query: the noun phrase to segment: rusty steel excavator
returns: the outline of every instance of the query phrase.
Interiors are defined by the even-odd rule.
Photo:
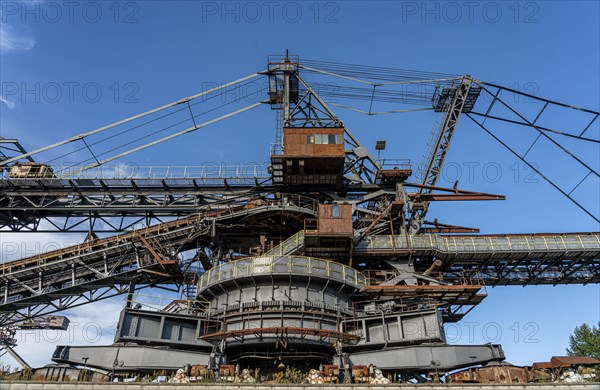
[[[240,369],[259,369],[265,372],[286,366],[319,369],[327,382],[366,382],[375,368],[407,380],[438,378],[456,369],[493,365],[506,359],[501,345],[450,345],[446,340],[443,324],[459,321],[486,297],[485,286],[600,283],[600,232],[478,235],[478,229],[444,223],[427,218],[431,202],[504,200],[502,195],[437,185],[459,119],[470,120],[487,133],[596,222],[599,217],[574,198],[573,191],[557,184],[492,130],[494,122],[527,128],[538,136],[529,149],[542,139],[587,170],[583,180],[597,180],[599,172],[556,140],[566,138],[587,144],[600,142],[590,135],[598,125],[598,112],[556,102],[466,76],[305,60],[290,55],[269,57],[267,69],[140,114],[27,153],[17,139],[0,139],[0,226],[4,232],[87,232],[83,243],[3,263],[0,278],[0,347],[26,365],[15,352],[14,330],[26,328],[66,328],[68,320],[53,313],[123,294],[127,296],[112,346],[57,346],[51,360],[61,366],[90,368],[114,377],[164,370],[169,373],[187,366],[188,375],[234,380]],[[270,150],[270,164],[228,167],[137,168],[135,172],[111,171],[102,168],[128,155],[259,107],[268,107],[276,112],[276,136]],[[417,168],[409,161],[375,158],[335,113],[332,108],[372,115],[431,110],[439,116],[421,166]],[[205,105],[221,103],[216,97],[257,80],[266,81],[261,100],[216,117]],[[572,111],[585,117],[587,126],[575,133],[542,126],[541,118],[552,109]],[[91,159],[75,166],[56,166],[56,152],[69,143],[93,154]],[[170,290],[178,297],[157,308],[135,301],[139,290],[147,288]],[[141,129],[145,131],[135,147],[122,151],[132,143],[123,142],[108,152],[99,153],[100,144]],[[533,116],[515,109],[507,94],[516,94],[540,103]],[[368,109],[349,106],[346,100],[367,103]],[[376,151],[385,149],[385,141],[377,141]],[[375,112],[375,103],[390,109]],[[157,139],[163,129],[172,133]]]

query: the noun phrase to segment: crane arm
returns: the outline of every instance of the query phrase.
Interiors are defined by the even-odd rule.
[[[476,82],[469,76],[463,76],[460,81],[454,87],[448,88],[444,88],[433,96],[433,104],[435,112],[443,112],[444,116],[437,129],[435,129],[430,142],[428,154],[426,162],[426,168],[423,174],[422,183],[423,187],[419,190],[419,194],[429,194],[437,183],[461,113],[471,111],[478,96],[481,88],[475,85]],[[423,223],[428,210],[429,202],[425,200],[421,207],[412,209],[409,221],[409,232],[414,234],[419,231]]]

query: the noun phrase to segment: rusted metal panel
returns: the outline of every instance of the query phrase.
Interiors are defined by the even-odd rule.
[[[220,365],[219,368],[219,376],[221,380],[228,382],[233,382],[237,376],[237,373],[235,365]]]
[[[356,365],[352,366],[352,376],[354,380],[355,383],[368,383],[370,382],[369,371],[369,367],[365,365]]]
[[[496,366],[482,367],[469,369],[454,373],[448,376],[450,382],[469,383],[502,383],[506,384],[551,381],[553,376],[549,373],[539,370],[509,365],[494,365]]]
[[[590,365],[600,365],[600,360],[591,357],[585,356],[553,356],[551,359],[551,363],[556,367],[560,366],[563,367],[567,366]]]
[[[391,205],[390,212],[393,214],[397,214],[401,212],[404,208],[405,204],[404,200],[393,200],[392,202],[391,200]]]
[[[410,193],[408,197],[414,198],[418,198],[422,200],[429,201],[475,201],[498,200],[505,200],[505,195],[486,194],[484,193],[478,194],[425,194]]]
[[[334,157],[345,158],[344,141],[344,128],[284,128],[284,157]]]
[[[390,160],[386,159],[380,161],[381,170],[380,168],[376,174],[376,183],[403,182],[412,175],[412,168],[410,160]]]
[[[352,205],[346,204],[320,204],[318,210],[318,235],[345,236],[352,236],[353,232],[352,221]]]
[[[324,365],[323,368],[323,381],[327,383],[337,383],[339,379],[340,374],[340,370],[338,365]]]
[[[554,367],[552,363],[550,362],[536,362],[532,364],[532,368],[535,369],[553,369]]]
[[[83,381],[100,382],[108,382],[110,378],[108,375],[100,372],[87,369],[61,365],[49,365],[44,367],[33,369],[31,370],[30,374],[26,371],[19,371],[11,374],[8,378],[15,380],[25,380],[29,379],[39,381],[70,382],[79,382]]]
[[[54,178],[56,177],[53,171],[50,166],[44,164],[32,162],[26,162],[24,163],[17,163],[12,166],[9,173],[9,178]]]
[[[206,377],[209,373],[208,366],[204,365],[191,365],[190,370],[190,376],[195,377]]]

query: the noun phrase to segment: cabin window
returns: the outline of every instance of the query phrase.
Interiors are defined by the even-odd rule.
[[[340,218],[340,207],[337,205],[333,205],[331,211],[332,209],[332,218]]]
[[[341,145],[343,142],[342,135],[328,134],[307,134],[307,144],[334,144]]]

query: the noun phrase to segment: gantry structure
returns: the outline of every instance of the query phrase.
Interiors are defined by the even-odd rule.
[[[470,120],[582,210],[582,218],[600,219],[572,194],[586,180],[598,180],[598,170],[558,141],[561,137],[589,144],[600,142],[591,135],[599,125],[598,112],[545,99],[471,77],[305,60],[289,55],[269,57],[267,69],[134,116],[29,152],[13,139],[0,139],[0,228],[5,232],[86,232],[88,237],[80,244],[2,263],[0,277],[0,322],[7,335],[27,323],[67,309],[122,294],[128,297],[112,347],[58,347],[53,357],[54,362],[93,367],[115,374],[160,369],[173,370],[188,364],[203,365],[217,374],[230,364],[265,367],[273,362],[337,366],[340,380],[353,381],[354,368],[372,365],[408,376],[437,375],[455,369],[505,359],[501,346],[446,345],[442,324],[459,321],[487,296],[485,286],[600,283],[600,232],[480,235],[478,229],[431,220],[429,210],[431,202],[503,200],[505,196],[438,184],[459,120]],[[151,167],[112,171],[104,169],[110,162],[260,107],[276,111],[276,132],[267,163],[242,166]],[[439,116],[421,166],[417,170],[409,161],[376,159],[334,111],[345,109],[372,115],[431,110]],[[571,190],[559,185],[526,158],[539,139],[550,144],[585,169],[585,176]],[[213,114],[230,102],[205,111],[204,107],[223,95],[257,80],[266,80],[260,100],[217,116]],[[146,287],[178,291],[182,296],[157,311],[134,304],[135,292]],[[508,144],[491,127],[499,122],[524,127],[537,136],[524,154]],[[554,108],[585,116],[585,125],[578,132],[553,129],[542,120]],[[59,164],[63,148],[74,145],[92,156],[80,164]],[[509,93],[541,103],[535,113],[522,113],[505,97]],[[144,135],[100,152],[101,144],[137,130]],[[346,100],[366,102],[368,109],[345,105]],[[148,141],[147,137],[165,131],[171,134]],[[392,108],[376,112],[376,103]],[[4,342],[7,351],[15,344]],[[323,80],[338,79],[335,85]],[[382,140],[376,149],[386,148]]]

